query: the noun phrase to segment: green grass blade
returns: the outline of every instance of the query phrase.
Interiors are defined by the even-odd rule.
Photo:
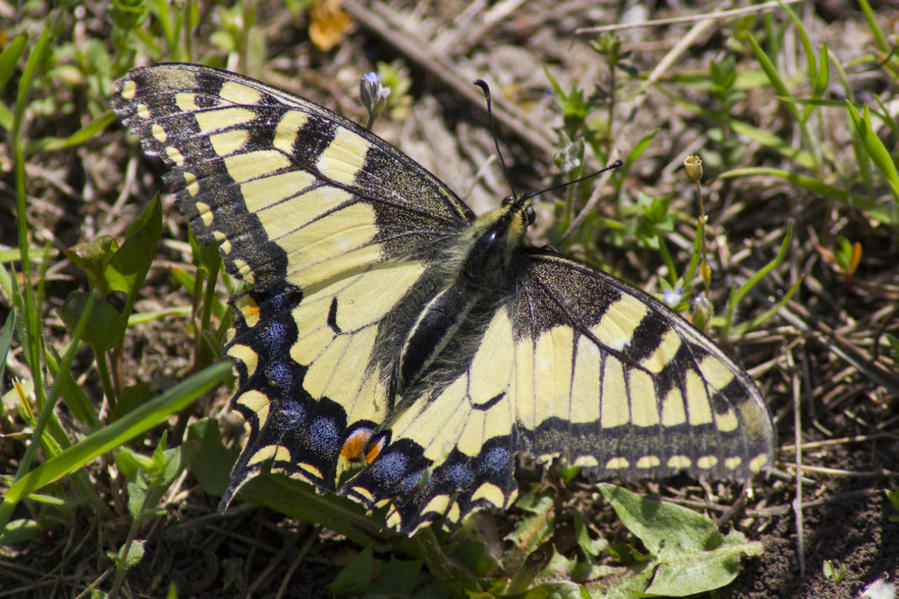
[[[44,137],[33,143],[26,145],[26,154],[30,155],[38,152],[57,151],[80,145],[91,138],[110,124],[115,121],[116,117],[112,110],[93,120],[87,125],[65,138],[55,137]]]
[[[755,38],[751,34],[747,34],[747,39],[754,54],[758,62],[770,83],[778,95],[785,96],[789,96],[790,94],[784,82],[780,76],[775,65],[761,47]],[[799,116],[794,106],[788,103],[786,105],[797,122],[799,121]]]
[[[755,273],[738,289],[730,296],[726,311],[726,319],[724,328],[722,334],[722,338],[726,339],[730,331],[733,320],[733,314],[736,307],[750,290],[765,276],[781,263],[786,255],[792,236],[792,223],[788,223],[787,229],[784,239],[775,258]]]
[[[751,176],[773,176],[787,180],[815,194],[830,200],[861,210],[871,217],[888,224],[899,224],[899,217],[893,209],[876,203],[868,197],[846,191],[826,184],[813,178],[789,172],[779,169],[764,167],[746,167],[748,168],[733,169],[720,174],[718,178],[729,178]]]
[[[205,369],[168,390],[163,394],[130,412],[117,421],[79,441],[67,450],[44,463],[15,482],[4,495],[4,502],[0,508],[11,507],[30,493],[36,491],[76,470],[95,458],[125,443],[162,422],[170,416],[181,411],[220,382],[231,369],[230,363],[222,362]]]
[[[18,312],[14,307],[8,314],[0,333],[0,381],[2,381],[5,368],[14,330]]]
[[[847,101],[846,106],[856,134],[861,141],[868,154],[889,185],[896,201],[899,202],[899,174],[893,159],[880,139],[872,129],[870,111],[868,107],[864,107],[863,115],[860,115],[852,103]]]

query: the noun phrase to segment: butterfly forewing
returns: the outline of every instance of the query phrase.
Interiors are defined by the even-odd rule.
[[[770,466],[773,454],[773,430],[766,406],[754,383],[717,347],[659,301],[606,274],[546,249],[529,248],[523,255],[515,330],[518,374],[517,401],[521,443],[536,455],[563,455],[575,463],[589,467],[603,477],[618,476],[628,479],[668,476],[684,470],[695,476],[741,480]]]
[[[248,436],[224,504],[239,487],[271,461],[271,468],[333,490],[341,452],[356,432],[371,433],[390,411],[385,384],[390,361],[373,355],[376,343],[385,357],[397,353],[398,335],[382,329],[399,327],[416,303],[407,299],[404,311],[395,315],[396,305],[417,284],[429,261],[441,260],[441,248],[469,224],[472,214],[440,181],[388,144],[354,124],[310,102],[235,74],[194,65],[171,64],[135,70],[116,84],[112,105],[126,124],[139,135],[146,153],[165,162],[163,182],[176,196],[200,242],[219,244],[228,270],[254,285],[252,292],[234,299],[238,315],[227,353],[235,359],[240,381],[231,406],[247,419]],[[380,322],[388,312],[393,316],[390,328]]]

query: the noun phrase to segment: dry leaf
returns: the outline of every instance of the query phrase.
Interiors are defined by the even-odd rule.
[[[322,0],[313,4],[310,8],[309,36],[314,45],[321,51],[327,52],[337,45],[351,28],[352,23],[347,13],[342,10],[339,0]]]

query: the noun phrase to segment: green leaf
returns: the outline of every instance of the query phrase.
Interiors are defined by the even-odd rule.
[[[181,449],[186,453],[185,460],[190,463],[192,473],[206,493],[216,496],[222,496],[229,482],[231,466],[235,461],[237,452],[225,448],[222,442],[218,423],[215,419],[206,418],[190,425],[188,432],[188,439]]]
[[[547,492],[536,495],[530,492],[523,495],[516,503],[516,507],[531,514],[517,523],[513,530],[504,539],[514,542],[518,552],[527,555],[552,537],[555,514],[554,509],[554,500],[551,494]],[[512,558],[517,561],[521,558]]]
[[[830,71],[829,52],[826,43],[823,43],[819,59],[819,64],[817,73],[812,86],[812,96],[816,98],[820,97],[826,90],[829,83]]]
[[[66,257],[87,274],[91,287],[97,289],[102,296],[110,290],[104,273],[119,247],[115,239],[107,235],[101,235],[92,239],[80,242],[62,252]]]
[[[583,599],[582,586],[572,582],[550,582],[534,587],[522,596],[522,599]]]
[[[253,479],[240,489],[240,498],[244,501],[264,506],[284,514],[319,524],[336,532],[343,534],[360,545],[367,545],[379,540],[382,533],[383,520],[379,523],[378,518],[366,514],[360,505],[344,497],[333,495],[324,496],[317,493],[311,485],[279,475],[262,475]]]
[[[339,594],[359,594],[364,593],[369,586],[372,577],[373,569],[373,551],[370,546],[365,548],[340,572],[332,583],[327,587],[332,593]]]
[[[116,452],[116,463],[125,466],[124,470],[132,475],[127,487],[129,512],[136,520],[155,515],[159,515],[164,512],[156,507],[167,489],[180,474],[183,468],[181,448],[164,449],[167,437],[164,432],[151,457],[144,456],[125,447]]]
[[[397,596],[405,597],[410,595],[417,583],[418,577],[424,563],[423,560],[398,560],[392,557],[390,561],[383,565],[376,581],[369,588],[367,592],[372,595],[383,595],[387,597]]]
[[[826,199],[837,202],[862,211],[869,216],[887,224],[899,224],[899,213],[894,206],[883,206],[875,202],[869,197],[849,192],[826,184],[816,179],[779,169],[764,167],[747,167],[745,168],[733,169],[720,174],[718,179],[736,177],[766,175],[778,177],[786,180]]]
[[[27,42],[27,36],[23,34],[19,34],[13,39],[9,41],[6,46],[0,54],[0,91],[4,88],[12,75],[13,74]]]
[[[885,333],[885,337],[888,343],[892,349],[896,356],[899,356],[899,338],[889,333]],[[899,509],[899,505],[897,505],[897,509]]]
[[[730,583],[738,574],[740,557],[758,555],[762,552],[762,544],[755,542],[748,542],[741,533],[734,531],[725,536],[720,535],[713,520],[682,507],[643,498],[625,489],[608,484],[600,484],[599,489],[603,496],[612,506],[622,523],[643,542],[652,555],[652,562],[655,568],[651,582],[644,592],[651,595],[684,596],[709,591]]]
[[[118,398],[118,402],[113,408],[111,412],[111,419],[115,421],[151,399],[151,392],[149,387],[146,383],[141,381],[134,385],[130,385],[123,388],[119,394]]]
[[[27,38],[24,34],[20,34],[12,40],[7,45],[0,54],[0,90],[3,90],[13,74],[27,42]],[[0,103],[0,126],[4,129],[8,130],[12,127],[13,119],[13,115],[7,106]]]
[[[36,521],[28,519],[17,519],[9,522],[0,532],[0,545],[10,545],[28,541],[38,536],[41,532],[41,528]]]
[[[892,506],[895,511],[899,512],[899,489],[895,489],[893,490],[886,490],[885,493]],[[894,514],[889,517],[890,522],[899,522],[899,515]]]
[[[158,198],[152,201],[134,223],[128,228],[125,241],[115,254],[105,270],[105,275],[111,291],[120,291],[126,293],[128,298],[124,312],[129,315],[138,291],[150,267],[155,256],[162,225],[161,207]]]
[[[845,564],[842,564],[839,568],[835,568],[833,562],[830,560],[824,560],[822,567],[822,572],[824,577],[833,580],[833,582],[838,584],[844,577],[847,570]]]
[[[143,559],[145,552],[145,541],[141,540],[133,540],[128,544],[122,546],[117,553],[107,552],[107,556],[116,564],[117,569],[127,569],[137,565]]]
[[[594,539],[589,536],[589,532],[582,515],[578,512],[574,512],[574,520],[575,534],[578,546],[588,555],[592,557],[597,557],[608,546],[608,542],[604,539]]]
[[[11,128],[10,140],[18,143],[20,130],[24,120],[24,115],[27,105],[27,99],[35,73],[44,58],[44,53],[50,41],[53,28],[53,21],[48,19],[40,38],[35,46],[28,54],[25,66],[19,79],[14,113]]]
[[[10,347],[11,347],[13,334],[15,329],[18,310],[13,307],[9,312],[0,331],[0,381],[4,380],[3,376]]]
[[[150,463],[150,459],[135,451],[127,447],[123,447],[114,453],[114,460],[119,471],[125,478],[132,481],[136,479],[140,470],[149,467]]]
[[[814,157],[794,143],[789,142],[771,132],[736,119],[731,119],[729,123],[735,132],[774,150],[793,161],[798,165],[810,170],[816,168]]]
[[[122,314],[106,301],[101,299],[95,299],[84,333],[83,338],[96,353],[102,353],[115,346],[125,328],[127,320]],[[61,317],[68,327],[70,331],[74,331],[80,317],[84,311],[91,295],[77,290],[69,294],[60,312]]]
[[[81,144],[94,137],[94,136],[116,120],[116,116],[111,110],[103,115],[94,119],[89,123],[67,137],[63,138],[50,136],[42,138],[26,146],[26,153],[30,155],[35,153],[61,150],[73,147]]]
[[[747,33],[747,39],[755,57],[772,86],[778,95],[785,96],[790,96],[789,92],[776,67],[758,43],[752,34]],[[799,120],[795,107],[791,104],[787,103],[786,105],[789,109],[797,121]]]

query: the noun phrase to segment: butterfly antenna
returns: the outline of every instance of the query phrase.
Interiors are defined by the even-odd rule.
[[[568,186],[597,176],[608,171],[623,167],[623,161],[619,159],[613,163],[597,171],[570,181],[564,182],[529,194],[525,199],[529,199],[542,194],[548,192],[563,188]]]
[[[482,80],[479,79],[472,82],[482,90],[485,96],[486,100],[488,115],[488,121],[490,129],[495,145],[497,154],[499,158],[508,185],[512,192],[512,197],[517,197],[515,190],[510,177],[509,172],[502,153],[499,146],[497,132],[496,134],[495,124],[492,112],[492,102],[488,84]]]

